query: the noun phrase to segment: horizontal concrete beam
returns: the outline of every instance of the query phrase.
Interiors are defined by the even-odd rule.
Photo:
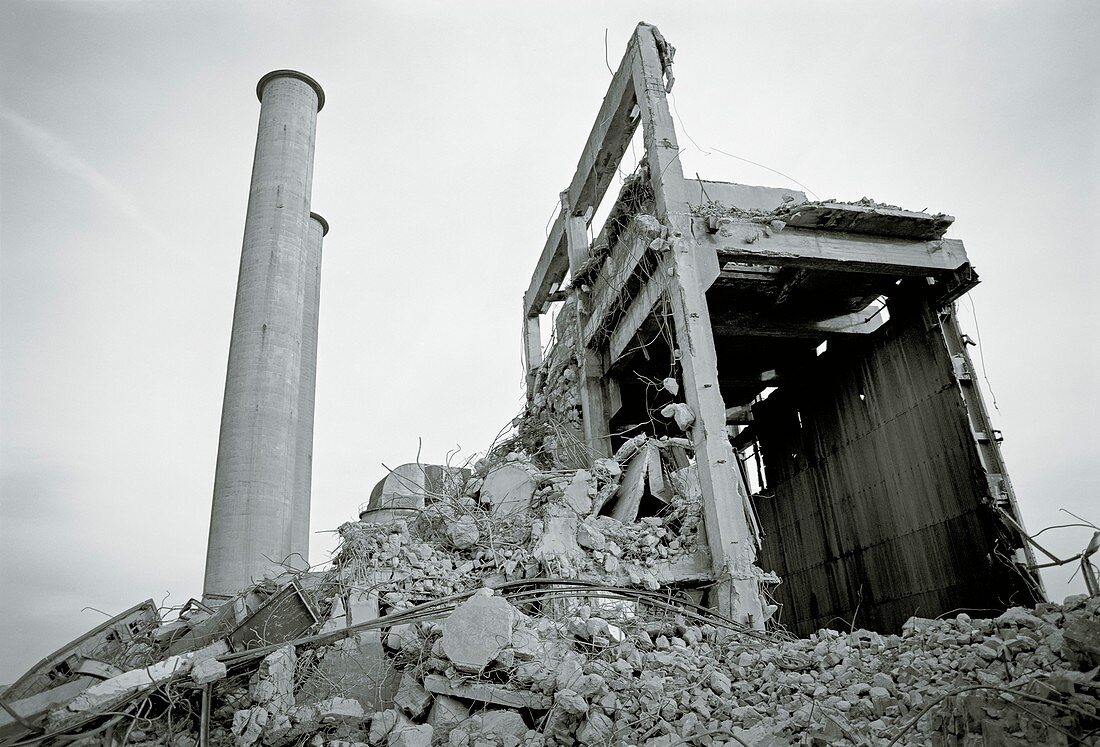
[[[715,248],[720,262],[732,261],[746,263],[810,269],[833,270],[908,276],[920,276],[954,272],[967,264],[968,260],[962,241],[953,239],[916,240],[821,230],[790,228],[775,230],[758,223],[734,222],[721,225],[717,233],[709,233],[705,219],[694,220],[698,243]]]
[[[632,75],[634,58],[636,54],[636,36],[632,35],[623,58],[613,77],[585,145],[573,178],[563,200],[570,208],[573,215],[591,216],[603,198],[638,124],[638,117],[632,116],[636,103]],[[557,218],[544,246],[524,299],[525,315],[530,316],[542,313],[553,287],[561,284],[569,267],[565,227],[567,215],[564,210]]]
[[[803,320],[777,319],[763,314],[727,312],[712,314],[711,321],[715,336],[786,337],[818,339],[832,335],[858,335],[874,333],[886,322],[886,315],[876,308],[869,308],[859,312],[818,320]]]

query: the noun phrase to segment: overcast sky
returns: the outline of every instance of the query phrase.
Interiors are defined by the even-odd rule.
[[[322,533],[353,517],[385,469],[416,459],[439,463],[449,449],[481,450],[522,406],[520,303],[562,188],[568,184],[609,79],[603,38],[613,68],[637,20],[653,21],[677,48],[675,98],[685,174],[752,184],[796,186],[779,175],[719,153],[721,149],[792,176],[822,197],[875,200],[958,216],[949,235],[962,239],[984,282],[962,304],[962,322],[976,338],[999,408],[993,413],[1028,528],[1073,522],[1061,507],[1100,523],[1100,463],[1097,444],[1097,185],[1100,124],[1100,10],[1094,2],[551,3],[481,2],[9,2],[0,5],[0,479],[0,683],[103,619],[112,614],[148,597],[179,604],[201,590],[221,401],[258,109],[254,83],[270,69],[297,68],[320,80],[328,97],[318,122],[313,208],[332,223],[324,248],[312,527]],[[1091,532],[1069,527],[1040,537],[1063,557],[1081,551]],[[1084,589],[1068,568],[1045,576],[1054,599]],[[314,534],[311,560],[321,563],[333,547],[332,534]]]

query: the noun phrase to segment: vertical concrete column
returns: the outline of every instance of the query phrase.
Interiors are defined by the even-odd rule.
[[[304,306],[307,272],[307,230],[309,222],[316,117],[324,102],[323,89],[311,78],[296,71],[278,70],[263,76],[256,87],[261,107],[237,289],[221,423],[203,596],[211,600],[231,595],[263,576],[278,572],[289,555],[294,493]]]
[[[315,213],[310,213],[306,245],[305,266],[305,289],[304,293],[301,356],[295,465],[295,477],[290,546],[291,550],[291,563],[297,567],[307,567],[309,555],[311,488],[316,379],[320,285],[323,237],[328,233],[329,225],[323,217]]]

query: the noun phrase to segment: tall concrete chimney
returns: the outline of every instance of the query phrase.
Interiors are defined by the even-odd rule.
[[[303,353],[304,307],[310,275],[308,242],[316,117],[324,103],[324,92],[315,80],[297,71],[277,70],[262,77],[256,87],[261,107],[238,281],[220,431],[203,597],[211,602],[227,597],[266,575],[279,572],[292,553],[300,391]]]
[[[305,283],[302,335],[302,359],[300,373],[294,492],[291,537],[292,564],[302,567],[308,567],[311,485],[313,446],[320,283],[323,238],[329,232],[329,225],[322,216],[311,212],[306,244]]]

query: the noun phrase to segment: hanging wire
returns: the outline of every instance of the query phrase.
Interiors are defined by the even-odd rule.
[[[995,410],[999,413],[999,409],[996,396],[989,378],[986,365],[984,358],[984,353],[981,339],[981,335],[976,312],[976,306],[970,294],[963,296],[969,301],[972,317],[974,321],[975,333],[980,362],[981,362],[983,378],[990,393]]]

